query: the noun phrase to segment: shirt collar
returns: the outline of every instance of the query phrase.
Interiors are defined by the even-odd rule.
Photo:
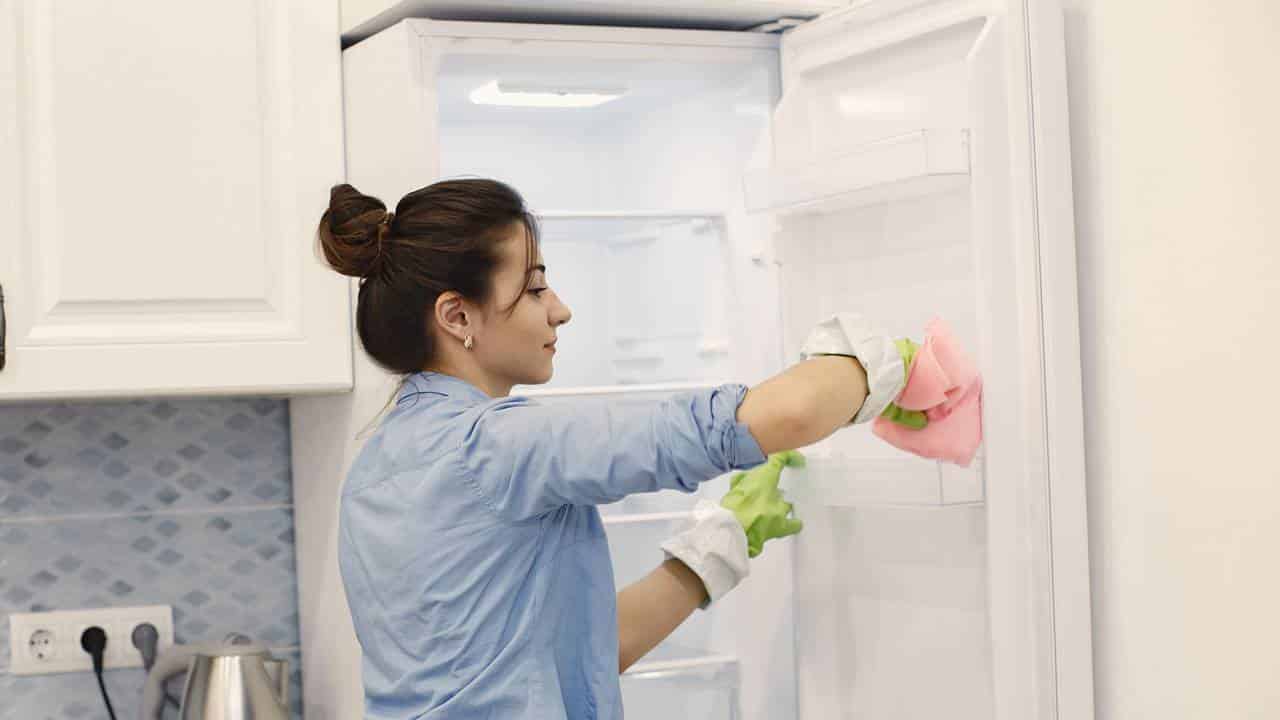
[[[397,395],[396,406],[410,405],[415,402],[414,398],[424,397],[450,397],[477,402],[489,401],[491,398],[476,386],[457,377],[437,372],[420,371],[405,378]]]

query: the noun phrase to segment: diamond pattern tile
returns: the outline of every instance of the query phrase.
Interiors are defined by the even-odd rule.
[[[290,503],[288,408],[285,400],[262,398],[191,398],[0,406],[0,518],[103,512],[135,512]]]
[[[215,515],[199,513],[166,517],[64,519],[53,523],[11,525],[5,537],[0,563],[0,614],[55,609],[153,604],[173,605],[177,642],[215,642],[234,630],[270,646],[285,647],[298,645],[296,583],[291,510],[274,508]],[[0,623],[0,669],[8,667],[8,621]]]
[[[301,719],[301,685],[292,512],[278,507],[292,502],[287,401],[268,398],[199,398],[0,406],[0,720],[95,719],[106,716],[94,677],[87,673],[21,677],[8,674],[8,612],[163,603],[172,605],[178,642],[218,641],[234,630],[272,647],[290,648],[293,717]],[[111,670],[104,676],[118,717],[137,717],[143,678],[141,670]]]

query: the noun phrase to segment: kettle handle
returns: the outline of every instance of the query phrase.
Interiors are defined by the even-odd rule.
[[[288,690],[290,673],[288,660],[269,657],[263,661],[270,679],[277,685],[275,694],[281,706],[287,710],[289,706]]]
[[[180,673],[185,675],[189,669],[191,660],[196,653],[196,647],[184,645],[174,645],[162,651],[155,661],[145,680],[142,705],[142,720],[160,720],[165,706],[165,681]]]

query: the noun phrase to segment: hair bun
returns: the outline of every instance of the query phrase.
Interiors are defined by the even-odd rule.
[[[332,187],[329,206],[321,218],[318,235],[326,262],[336,271],[344,275],[367,278],[380,274],[385,266],[387,254],[385,250],[394,220],[394,213],[388,212],[384,203],[375,197],[363,194],[347,183]]]

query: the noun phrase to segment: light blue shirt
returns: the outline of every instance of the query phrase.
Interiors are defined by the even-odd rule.
[[[615,585],[605,533],[596,505],[616,501],[630,494],[670,489],[692,492],[704,480],[765,462],[759,445],[735,416],[747,388],[733,384],[644,403],[540,404],[520,396],[493,399],[462,379],[436,373],[419,373],[408,377],[393,408],[354,462],[341,496],[339,561],[356,632],[362,648],[366,711],[369,720],[460,719],[614,720],[621,718]]]

